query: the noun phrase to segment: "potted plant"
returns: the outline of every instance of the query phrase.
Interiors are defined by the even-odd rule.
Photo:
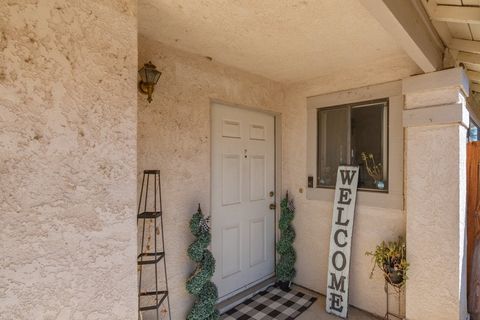
[[[216,306],[218,295],[217,288],[211,280],[215,270],[215,260],[212,254],[208,249],[211,241],[211,236],[209,222],[209,217],[204,217],[199,204],[197,212],[192,217],[190,221],[190,230],[196,239],[189,247],[187,251],[188,255],[196,264],[196,269],[189,277],[186,284],[186,288],[189,293],[195,296],[195,303],[187,316],[187,320],[215,320],[219,318],[219,313],[215,306]]]
[[[371,252],[366,252],[366,255],[371,256],[374,263],[370,277],[372,277],[376,267],[377,267],[383,272],[385,280],[393,286],[399,288],[405,285],[407,278],[407,272],[409,265],[406,259],[406,243],[401,236],[397,241],[391,241],[387,243],[384,241],[379,245],[377,245],[375,251]]]
[[[277,264],[276,269],[277,284],[281,289],[286,291],[290,289],[291,283],[295,275],[295,269],[294,267],[296,259],[296,254],[293,245],[295,237],[295,232],[292,223],[294,216],[294,208],[293,201],[288,199],[288,191],[285,198],[281,202],[281,212],[279,222],[280,238],[277,244],[277,251],[280,256],[280,258]]]

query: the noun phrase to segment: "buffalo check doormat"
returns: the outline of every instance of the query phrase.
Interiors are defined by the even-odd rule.
[[[317,298],[297,291],[291,290],[287,292],[275,287],[270,287],[265,290],[246,300],[232,309],[222,314],[221,319],[224,320],[248,320],[246,319],[267,320],[271,319],[280,320],[291,320],[297,317],[311,306],[315,302]]]

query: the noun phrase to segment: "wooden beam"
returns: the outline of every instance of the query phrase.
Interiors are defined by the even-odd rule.
[[[461,51],[475,53],[479,53],[480,55],[480,41],[473,41],[469,40],[455,39],[454,37],[448,45],[449,48]]]
[[[473,91],[478,92],[480,92],[480,84],[475,83],[471,83],[470,85],[470,89]]]
[[[433,11],[431,18],[437,21],[461,23],[480,24],[480,7],[453,6],[437,5]]]
[[[433,14],[434,10],[435,10],[437,5],[436,1],[432,0],[421,0],[420,2],[423,6],[428,14],[428,18],[438,34],[444,44],[447,44],[451,42],[452,37],[451,32],[447,23],[442,21],[437,21],[433,20],[430,18]]]
[[[462,52],[458,52],[457,59],[460,62],[471,64],[480,65],[480,54],[479,54],[464,52],[460,51]]]
[[[468,79],[469,77],[470,81],[478,83],[480,82],[480,72],[472,71],[467,71]]]
[[[443,56],[444,48],[428,18],[422,5],[415,5],[413,1],[407,0],[402,1],[394,0],[359,0],[362,4],[379,22],[393,38],[405,51],[420,68],[426,73],[441,70],[443,66]]]

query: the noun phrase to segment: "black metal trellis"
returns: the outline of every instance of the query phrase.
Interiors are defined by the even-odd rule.
[[[387,320],[392,320],[396,319],[401,320],[405,320],[404,306],[403,308],[404,303],[402,303],[404,291],[404,287],[397,287],[392,285],[385,279],[385,285],[384,289],[386,294],[386,304],[387,310],[384,319]],[[397,312],[390,311],[391,307],[391,295],[395,295],[397,299]]]
[[[149,311],[155,311],[156,319],[159,320],[159,308],[166,300],[168,308],[168,318],[171,319],[170,310],[170,304],[168,292],[168,284],[164,241],[163,218],[161,195],[160,170],[144,170],[137,215],[137,226],[141,228],[141,248],[137,260],[139,277],[138,288],[138,297],[139,319],[142,319],[142,312]],[[144,269],[148,267],[154,268],[155,284],[153,289],[144,289],[142,285],[142,277]],[[164,289],[159,289],[159,274],[158,265],[163,259],[164,283]],[[147,235],[147,241],[145,244],[145,238],[147,231],[151,232],[153,228],[153,248],[150,247],[151,234]],[[161,233],[161,246],[157,245],[157,235]],[[153,190],[149,189],[151,176],[153,176]],[[153,194],[153,204],[149,196],[149,192]],[[160,219],[160,225],[157,224]]]

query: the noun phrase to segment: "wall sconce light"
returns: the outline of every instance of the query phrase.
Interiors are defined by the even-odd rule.
[[[139,91],[143,94],[149,95],[147,99],[149,103],[152,101],[152,96],[154,89],[154,87],[158,81],[161,75],[160,71],[156,70],[156,66],[149,62],[144,64],[144,65],[138,72],[141,79],[138,84]]]

